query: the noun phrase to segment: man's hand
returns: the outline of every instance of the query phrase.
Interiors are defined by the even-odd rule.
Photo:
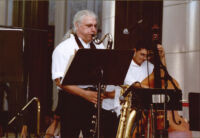
[[[98,95],[98,92],[97,91],[87,90],[86,91],[84,98],[90,102],[95,103],[93,104],[97,104],[98,98],[97,99]],[[109,92],[104,92],[102,93],[101,94],[101,103],[103,99],[108,98],[112,98],[111,94],[112,95],[114,95]]]
[[[95,91],[89,90],[85,90],[85,93],[83,94],[83,98],[90,102],[91,102],[95,104],[97,104],[97,94],[99,94]]]
[[[56,79],[55,80],[56,86],[60,87],[61,88],[62,88],[61,81],[61,80],[62,79],[58,78]]]
[[[159,54],[159,55],[162,59],[165,55],[165,52],[163,47],[161,46],[163,45],[158,44],[157,47]]]
[[[61,79],[55,79],[56,85],[65,91],[70,93],[81,97],[85,99],[90,102],[95,103],[93,104],[97,104],[97,96],[98,92],[97,91],[89,90],[85,90],[81,88],[77,87],[79,86],[71,85],[67,85],[65,86],[61,85],[60,80]],[[105,98],[107,97],[102,93],[101,96],[101,101]]]
[[[162,63],[162,64],[166,66],[165,53],[164,49],[162,45],[158,44],[157,47],[160,58],[160,59]]]

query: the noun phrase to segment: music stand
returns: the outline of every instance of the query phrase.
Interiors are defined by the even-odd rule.
[[[179,89],[169,89],[153,88],[155,89],[149,88],[150,89],[144,88],[133,88],[132,93],[132,107],[140,110],[149,109],[150,109],[152,113],[154,109],[156,113],[158,109],[159,110],[164,110],[164,129],[160,130],[157,129],[157,122],[153,124],[153,127],[155,130],[151,132],[154,133],[155,137],[168,137],[168,125],[169,127],[167,120],[167,110],[171,110],[172,112],[172,118],[174,122],[174,123],[178,124],[175,119],[174,116],[174,110],[182,110],[182,91]],[[153,117],[154,118],[157,120],[157,113],[154,114]]]
[[[164,108],[164,104],[166,104],[165,106],[165,110],[182,110],[182,92],[181,90],[169,89],[153,88],[155,89],[149,88],[150,89],[144,88],[134,88],[132,91],[133,95],[132,104],[133,107],[137,107],[139,104],[139,108],[142,109],[151,109],[151,105],[157,109],[159,110],[163,110]]]
[[[101,85],[122,85],[124,82],[125,77],[130,64],[131,60],[133,56],[133,51],[131,50],[124,50],[120,51],[118,50],[96,49],[79,49],[76,54],[72,61],[71,65],[69,67],[63,80],[62,81],[62,85],[98,85],[98,101],[97,106],[98,110],[97,117],[97,137],[99,138],[100,136],[100,113],[101,105],[100,101],[101,93]]]

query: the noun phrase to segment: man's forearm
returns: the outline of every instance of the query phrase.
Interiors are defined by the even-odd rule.
[[[56,80],[55,78],[56,85],[63,90],[72,94],[77,95],[83,97],[85,92],[85,90],[78,87],[79,86],[73,85],[63,85],[62,86],[61,81],[58,77]]]
[[[78,87],[79,86],[73,85],[64,85],[66,86],[62,86],[62,89],[67,92],[72,93],[70,94],[77,95],[83,97],[85,96],[86,92],[87,91],[83,89]]]
[[[56,85],[64,91],[72,94],[75,95],[79,96],[87,100],[88,101],[96,104],[97,102],[97,92],[95,91],[90,90],[86,90],[81,88],[76,85],[61,85],[59,77],[58,79],[55,79]]]

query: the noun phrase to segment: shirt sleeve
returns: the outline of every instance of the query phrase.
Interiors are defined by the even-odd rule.
[[[67,54],[63,52],[63,51],[59,49],[55,49],[54,53],[53,51],[52,60],[52,78],[53,80],[57,78],[64,77],[67,67],[70,62],[71,59],[74,55],[71,50],[66,51],[67,53]]]
[[[119,98],[121,94],[121,87],[117,86],[115,87],[115,91],[114,104],[114,110],[116,113],[118,117],[120,114],[121,107]]]

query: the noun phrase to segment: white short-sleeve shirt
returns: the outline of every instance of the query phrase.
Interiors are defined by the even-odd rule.
[[[124,85],[131,85],[135,82],[137,82],[135,81],[141,82],[148,76],[153,72],[154,66],[152,63],[145,61],[140,65],[136,64],[133,60],[131,62],[128,70],[124,81]],[[120,115],[120,110],[121,108],[119,99],[120,95],[121,87],[115,87],[115,107],[117,107],[119,108],[115,108],[115,113],[116,111],[117,115]]]
[[[60,43],[55,49],[52,56],[52,79],[54,80],[57,78],[63,78],[67,69],[69,62],[71,62],[72,57],[76,54],[75,53],[79,48],[76,42],[74,35],[71,34],[69,38]],[[115,104],[114,103],[115,99],[104,99],[102,103],[102,108],[107,110],[111,110],[113,109]],[[90,48],[89,42],[87,45],[81,38],[80,38],[79,38],[84,48]],[[110,85],[108,85],[106,91],[113,91],[115,87]],[[97,45],[95,43],[96,48],[99,49],[105,49],[105,48],[103,44]],[[81,88],[91,87],[91,85],[77,85]]]
[[[145,61],[140,65],[137,64],[132,60],[127,73],[125,78],[124,83],[126,85],[130,85],[135,82],[137,82],[135,81],[141,82],[148,76],[153,72],[154,65],[152,63]]]

